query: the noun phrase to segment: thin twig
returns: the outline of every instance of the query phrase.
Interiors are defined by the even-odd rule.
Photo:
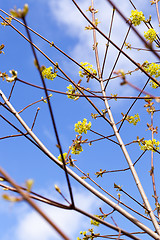
[[[49,217],[48,219],[48,217],[36,204],[29,196],[28,193],[24,192],[11,178],[0,166],[0,172],[7,180],[17,191],[23,198],[23,199],[27,201],[29,205],[30,205],[45,219],[52,227],[53,228],[57,231],[62,238],[63,236],[63,239],[68,240],[70,239],[53,223]]]
[[[0,141],[1,140],[9,138],[16,137],[23,136],[23,134],[17,134],[13,135],[9,135],[2,137],[0,137]],[[1,118],[1,114],[0,116]]]
[[[109,80],[110,80],[114,70],[118,62],[119,58],[121,54],[121,51],[119,51],[118,55],[115,61],[109,76],[105,86],[104,88],[105,90],[107,86],[109,82]],[[122,50],[126,41],[130,31],[131,27],[129,25],[129,27],[124,40],[122,44],[121,49]]]
[[[28,108],[34,105],[35,104],[36,104],[47,99],[47,97],[42,99],[41,99],[34,102],[28,105],[18,112],[20,114],[21,113]]]
[[[115,225],[115,226],[119,227],[118,226],[113,217],[111,215],[111,218],[113,221]],[[120,229],[117,240],[119,240],[121,235],[121,231]]]
[[[37,55],[34,48],[32,44],[30,44],[37,66],[40,76],[44,89],[47,100],[47,102],[49,109],[50,114],[56,137],[58,146],[61,156],[63,164],[65,174],[67,182],[70,195],[71,200],[71,204],[74,209],[74,200],[71,185],[69,178],[68,173],[66,169],[65,161],[63,155],[62,147],[60,141],[59,135],[57,129],[54,117],[53,112],[51,105],[49,96],[47,91],[45,82],[40,69],[40,65],[38,60]],[[27,27],[25,27],[30,43],[33,43],[31,37],[30,33]],[[27,26],[26,19],[23,17],[22,19],[25,25],[26,26]]]
[[[119,145],[119,143],[109,138],[115,135],[114,134],[107,136],[105,136],[91,129],[90,130],[90,131],[104,138],[104,139],[108,139],[108,140],[113,142]],[[95,140],[91,140],[88,142],[92,142]]]
[[[133,106],[134,106],[137,101],[137,99],[134,99],[136,100],[132,103],[127,112],[125,115],[125,116],[122,121],[120,127],[119,125],[118,132],[119,132],[127,116],[131,110]],[[150,77],[146,82],[144,86],[140,92],[138,96],[139,98],[140,96],[146,87],[150,79]]]
[[[70,209],[70,206],[67,206],[63,204],[57,202],[47,198],[39,194],[32,191],[30,191],[28,193],[29,197],[36,200],[44,203],[47,204],[60,208],[65,209]],[[1,188],[2,187],[6,190],[7,190],[18,193],[18,190],[17,192],[16,188],[6,185],[2,183],[0,183]],[[20,188],[26,192],[28,191],[26,188],[19,186],[19,188]],[[1,175],[0,178],[3,178]],[[7,181],[6,179],[3,180]]]
[[[152,179],[152,183],[154,195],[155,203],[157,210],[157,214],[160,221],[160,211],[158,206],[159,206],[157,193],[156,188],[155,182],[154,167],[154,163],[153,156],[154,158],[153,151],[151,151],[151,166],[150,175]],[[154,138],[154,134],[153,121],[153,112],[151,112],[151,128],[152,142]]]
[[[32,131],[35,124],[35,122],[37,118],[38,113],[40,109],[39,107],[38,107],[35,115],[31,129]]]
[[[126,171],[131,169],[129,167],[127,168],[121,169],[111,170],[105,171],[104,174],[107,173],[114,173]],[[144,154],[146,151],[147,150],[143,151],[143,152],[133,164],[135,167],[135,165],[140,159]]]
[[[158,0],[154,0],[156,1],[156,8],[158,20],[159,25],[160,27],[160,18],[158,6]]]
[[[121,99],[143,99],[141,100],[146,99],[160,99],[160,97],[158,96],[150,96],[150,95],[149,93],[149,97],[144,97],[128,96],[111,96],[95,95],[88,95],[72,94],[56,90],[50,89],[47,88],[47,91],[56,93],[64,95],[75,96],[82,98],[81,97],[95,98],[99,98],[106,99],[104,98],[112,99],[116,99],[114,98]],[[44,90],[44,88],[40,86],[27,82],[21,79],[17,78],[17,81],[21,82],[25,84],[39,89]],[[90,92],[92,94],[94,93],[90,91],[81,87],[83,89],[86,91]]]
[[[103,73],[105,64],[108,51],[109,47],[109,41],[107,41],[105,53],[103,62],[102,67],[101,73],[103,77]],[[113,20],[115,15],[115,10],[113,7],[111,21],[110,26],[109,33],[108,37],[110,38],[111,37],[111,33],[113,24]]]
[[[11,90],[8,100],[10,100],[11,96],[13,92],[14,87],[15,87],[16,82],[16,78],[15,80]]]

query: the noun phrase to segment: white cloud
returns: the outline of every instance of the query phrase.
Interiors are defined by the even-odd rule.
[[[54,21],[58,22],[59,25],[64,27],[64,33],[77,40],[73,44],[71,40],[72,47],[69,45],[67,53],[78,62],[82,62],[86,61],[92,63],[96,69],[96,65],[94,53],[92,49],[93,44],[93,40],[92,31],[85,31],[84,29],[88,24],[87,22],[75,6],[72,1],[68,0],[63,0],[59,1],[53,0],[48,1],[50,7],[51,15]],[[97,26],[108,36],[111,19],[112,11],[112,7],[108,4],[106,0],[97,1],[95,0],[95,9],[98,9],[99,11],[96,16],[101,23]],[[125,22],[119,15],[115,10],[115,15],[112,29],[111,40],[116,43],[120,48],[122,44],[125,36],[128,30],[128,26]],[[126,87],[120,87],[120,81],[116,79],[117,80],[110,81],[107,91],[107,95],[110,95],[110,93],[116,93],[123,96],[134,95],[136,90],[128,86]],[[108,77],[114,64],[115,60],[117,56],[118,52],[115,47],[110,44],[105,67],[104,75],[104,79]],[[133,70],[137,67],[129,61],[122,53],[115,70],[122,69],[126,72]],[[123,49],[135,62],[142,63],[146,60],[149,56],[147,52],[131,51],[124,48]],[[102,66],[106,44],[107,40],[98,33],[97,32],[98,49],[99,53],[99,57],[101,66]],[[131,43],[133,47],[144,47],[143,43],[139,39],[132,30],[131,30],[126,42]],[[133,8],[129,1],[121,1],[120,7],[119,5],[118,7],[128,19]],[[143,85],[143,81],[141,72],[136,72],[136,74],[132,74],[132,76],[127,76],[127,80],[134,80],[134,84],[141,86]],[[80,7],[91,20],[91,13],[86,11],[91,4],[91,0],[80,0],[82,1],[77,1]],[[74,65],[66,59],[63,67],[66,71]],[[147,28],[142,24],[136,28],[142,35]],[[97,82],[92,81],[92,90],[99,90],[99,86],[97,89]],[[141,5],[140,3],[137,3],[137,8],[140,9]],[[123,104],[122,100],[121,102]]]
[[[72,37],[76,38],[76,43],[73,44],[70,54],[71,56],[79,61],[85,60],[88,61],[90,60],[93,64],[94,58],[94,53],[92,49],[93,42],[92,31],[85,31],[84,28],[88,24],[85,18],[81,14],[71,0],[64,0],[58,1],[54,0],[50,0],[49,2],[50,11],[54,21],[56,20],[57,23],[62,26],[65,26],[64,31],[66,33]],[[107,35],[108,35],[111,19],[112,11],[112,7],[104,0],[99,1],[95,1],[95,8],[99,10],[98,14],[96,16],[101,23],[97,26]],[[119,15],[116,11],[115,11],[111,37],[111,41],[112,40],[120,47],[123,41],[125,35],[128,29],[128,25],[125,22]],[[130,3],[122,0],[119,7],[128,20],[129,16],[130,18],[131,11],[133,8]],[[100,59],[102,59],[104,55],[105,45],[107,41],[104,37],[102,37],[97,32],[97,36],[99,44],[98,44]],[[82,0],[78,2],[80,7],[91,20],[91,13],[86,11],[91,3],[91,1]],[[109,51],[109,60],[107,65],[107,69],[110,69],[117,53],[114,47]],[[133,34],[131,34],[130,41],[134,42],[134,46],[140,46],[140,40]],[[142,33],[142,36],[145,29],[143,23],[142,25],[136,29]],[[135,55],[135,51],[127,51],[128,54],[134,57]],[[125,57],[122,64],[128,66],[129,61],[126,61]],[[138,60],[140,61],[142,54],[138,54]],[[139,5],[137,2],[137,6],[140,7]]]
[[[70,53],[73,57],[79,61],[89,61],[93,62],[94,53],[92,49],[93,44],[93,40],[92,31],[85,31],[84,29],[88,24],[86,20],[81,14],[73,3],[69,0],[65,0],[57,1],[53,0],[49,2],[50,7],[52,14],[54,20],[55,18],[59,25],[61,25],[65,26],[65,33],[69,34],[72,37],[76,38],[77,40],[73,47],[71,52]],[[106,1],[97,1],[95,5],[99,12],[97,15],[98,18],[101,22],[99,26],[101,30],[102,28],[106,33],[109,29],[109,25],[111,14],[111,8],[107,5]],[[90,5],[90,1],[81,0],[79,5],[86,15],[91,19],[91,13],[86,11]],[[99,48],[100,56],[105,53],[104,52],[106,41],[105,39],[101,37],[102,38],[98,38],[99,44]],[[117,24],[120,22],[115,21],[116,25],[116,34],[122,32],[122,29],[118,28],[119,30],[117,33]]]
[[[22,211],[19,211],[18,220],[17,224],[15,224],[13,233],[10,232],[10,236],[15,236],[15,240],[48,240],[52,239],[57,240],[61,239],[55,230],[53,230],[50,226],[39,214],[27,207],[22,209]],[[72,239],[76,238],[81,230],[87,230],[87,227],[90,227],[88,219],[80,214],[76,212],[67,210],[59,209],[51,206],[47,206],[41,205],[41,207],[44,211],[61,230],[68,236]],[[74,193],[75,202],[78,207],[89,212],[93,213],[99,207],[100,203],[96,198],[90,195],[84,191],[77,189]]]
[[[73,58],[79,62],[84,61],[90,62],[96,66],[94,52],[92,49],[93,44],[93,40],[92,31],[85,31],[84,29],[88,24],[87,22],[75,6],[72,1],[68,0],[60,0],[62,1],[50,0],[49,4],[54,22],[56,18],[56,22],[61,26],[64,26],[64,32],[70,36],[75,38],[76,40],[71,49],[69,53]],[[102,1],[95,1],[95,8],[99,10],[98,14],[96,16],[101,23],[97,26],[108,36],[111,19],[112,12],[112,8],[108,3],[104,0]],[[111,40],[121,47],[123,40],[128,29],[128,26],[120,16],[115,11],[115,16],[112,29]],[[107,58],[105,74],[104,78],[107,78],[111,70],[118,52],[110,43],[110,45]],[[97,34],[98,47],[100,60],[101,65],[102,65],[104,54],[106,46],[107,40],[98,33]],[[83,1],[79,1],[79,6],[91,20],[91,13],[86,11],[90,5],[92,1],[81,0]],[[121,8],[123,11],[127,10],[127,17],[129,17],[132,7],[127,1],[121,1]],[[120,60],[121,64],[126,71],[130,68],[131,64],[124,58]],[[139,39],[134,38],[134,43],[136,47],[139,43]],[[135,52],[127,52],[130,54],[135,55]]]
[[[83,26],[85,26],[85,22],[86,22],[79,12],[78,11],[73,3],[69,0],[64,0],[58,1],[52,0],[54,1],[49,1],[50,8],[53,15],[52,16],[57,19],[55,20],[60,24],[62,24],[66,26],[67,27],[66,30],[68,33],[74,37],[75,37],[75,34],[81,35],[82,31],[81,31]],[[81,2],[81,6],[84,10],[87,9],[88,5],[87,1],[82,0]]]
[[[54,136],[52,132],[48,130],[46,126],[43,127],[43,132],[46,137],[51,141],[54,142],[55,140]]]
[[[72,1],[68,0],[60,0],[62,1],[50,0],[49,3],[51,15],[56,22],[61,26],[65,26],[64,32],[73,37],[77,39],[76,44],[75,42],[70,53],[72,56],[81,61],[84,59],[90,59],[93,63],[94,53],[92,49],[93,44],[93,40],[92,31],[85,31],[84,29],[88,24],[87,20],[85,19],[73,3]],[[96,16],[101,23],[97,26],[108,36],[111,19],[112,13],[112,7],[104,0],[99,1],[95,1],[95,8],[99,10]],[[115,11],[112,30],[111,39],[120,46],[121,46],[124,37],[127,31],[128,26],[120,16]],[[97,32],[98,45],[100,58],[103,58],[104,54],[105,46],[107,40],[98,33]],[[90,19],[92,18],[91,13],[86,11],[91,3],[91,1],[82,0],[79,4],[80,7],[89,18]],[[121,1],[121,8],[124,12],[127,8],[127,19],[130,15],[130,12],[132,8],[130,4],[125,1]],[[114,46],[109,52],[110,58],[114,59],[116,52]],[[110,60],[108,64],[110,67]]]

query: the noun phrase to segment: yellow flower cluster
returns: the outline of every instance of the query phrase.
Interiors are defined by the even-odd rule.
[[[88,71],[86,71],[83,69],[81,67],[79,68],[83,70],[80,70],[79,72],[79,76],[83,78],[85,75],[87,79],[87,81],[88,83],[91,77],[93,79],[95,77],[92,77],[97,75],[97,72],[94,68],[93,70],[93,65],[89,64],[91,63],[83,62],[85,63],[82,62],[80,63],[83,67],[84,68]]]
[[[62,162],[62,160],[61,153],[58,157],[58,160]],[[67,155],[67,153],[63,153],[63,155],[64,161]]]
[[[52,67],[47,68],[45,67],[42,72],[42,75],[44,79],[46,78],[52,80],[57,76],[57,75],[56,71],[54,74],[52,71]]]
[[[70,84],[67,88],[69,90],[65,92],[71,94],[78,94],[76,95],[80,94],[78,90],[76,90],[78,89],[74,87]],[[70,99],[78,100],[79,98],[79,96],[76,96],[68,95],[66,96]]]
[[[88,129],[89,131],[91,127],[91,122],[87,123],[87,119],[84,118],[83,121],[84,122],[78,121],[79,122],[75,124],[75,129],[74,130],[80,134],[85,133],[86,134]]]
[[[156,151],[154,150],[159,150],[159,146],[160,142],[155,140],[155,139],[151,140],[146,140],[139,142],[140,149],[144,151],[146,150],[150,150],[154,152]]]
[[[82,235],[83,239],[82,239],[78,237],[77,236],[77,240],[87,240],[99,237],[101,235],[99,233],[95,234],[97,233],[94,233],[93,228],[89,229],[87,230],[89,231],[81,231],[80,234]]]
[[[144,32],[144,35],[145,39],[151,43],[155,40],[157,39],[157,35],[156,31],[152,28],[151,28],[146,32]]]
[[[27,14],[29,9],[28,4],[25,4],[23,8],[24,9],[15,9],[17,8],[10,10],[10,13],[13,17],[18,18],[24,18]]]
[[[91,219],[91,225],[99,226],[101,224],[99,222],[93,219]],[[93,215],[96,217],[100,219],[104,220],[105,217],[106,219],[106,215]]]
[[[160,75],[160,64],[154,63],[150,63],[149,65],[148,61],[145,61],[143,65],[144,65],[143,67],[146,72],[147,72],[152,76],[154,75],[155,78],[158,78]],[[150,83],[152,87],[153,88],[157,88],[158,86],[156,83],[151,80]]]
[[[74,154],[80,154],[83,150],[79,140],[78,140],[74,142],[74,144],[71,149],[72,150],[71,153]]]
[[[137,10],[132,10],[131,12],[131,16],[130,17],[131,21],[134,26],[140,25],[141,22],[145,20],[145,18],[142,11],[138,12]]]
[[[133,123],[133,125],[137,125],[137,124],[140,120],[139,114],[138,113],[133,116],[127,116],[126,119],[130,124]]]

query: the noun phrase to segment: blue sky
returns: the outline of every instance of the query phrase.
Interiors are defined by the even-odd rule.
[[[78,62],[89,62],[96,67],[94,55],[92,48],[93,43],[92,32],[83,30],[88,25],[70,0],[42,0],[36,1],[28,0],[29,12],[27,18],[28,25],[43,36],[54,43]],[[54,189],[54,184],[58,185],[64,194],[68,196],[67,186],[63,172],[42,153],[23,137],[19,137],[2,140],[0,145],[1,155],[1,165],[18,183],[24,186],[26,180],[30,178],[34,179],[34,185],[33,190],[57,201],[63,201]],[[107,174],[102,178],[96,179],[95,174],[100,168],[108,170],[126,168],[127,164],[119,148],[110,142],[104,141],[95,142],[92,146],[85,145],[83,152],[78,156],[72,156],[77,162],[77,166],[93,177],[102,186],[113,195],[118,196],[113,186],[114,182],[123,186],[126,191],[141,201],[140,196],[130,173],[126,172],[118,174]],[[11,235],[13,240],[41,240],[60,239],[57,234],[48,227],[29,206],[24,203],[11,204],[0,199],[0,218],[4,220],[1,223],[0,236],[1,240],[9,240]],[[62,145],[63,152],[67,152],[75,137],[74,124],[84,118],[92,122],[92,129],[106,135],[113,134],[111,129],[100,117],[96,120],[91,118],[91,114],[96,112],[83,98],[75,102],[69,99],[64,95],[53,94],[51,101],[57,127]],[[9,73],[9,70],[14,69],[18,72],[18,78],[41,86],[39,75],[33,63],[33,56],[29,44],[13,30],[8,27],[0,26],[1,44],[5,45],[4,50],[5,54],[1,54],[1,67],[0,71]],[[48,110],[47,104],[40,102],[22,112],[21,116],[31,128],[37,107],[41,107],[34,128],[34,132],[45,145],[55,156],[60,155],[56,146],[56,141]],[[79,214],[66,212],[40,204],[46,213],[63,229],[67,229],[66,233],[72,239],[76,239],[81,231],[90,228],[89,220]],[[135,105],[130,114],[134,115],[139,111],[141,120],[137,126],[132,126],[126,121],[120,133],[125,143],[135,140],[137,136],[151,139],[151,133],[146,130],[146,122],[150,122],[150,115],[143,109],[144,101]],[[33,42],[65,71],[76,83],[79,79],[78,67],[43,40],[32,34]],[[111,209],[89,193],[74,180],[70,178],[72,184],[77,206],[94,214],[100,214],[98,208],[102,206],[103,212],[108,213]],[[18,82],[17,82],[10,101],[18,112],[29,104],[40,99],[45,96],[44,92]],[[150,153],[148,151],[137,166],[136,170],[154,210],[154,204],[151,180],[148,172],[150,168]],[[97,16],[100,22],[100,28],[108,35],[112,8],[104,1],[95,1],[95,8],[100,10]],[[120,47],[128,27],[120,17],[116,14],[111,37]],[[107,90],[107,95],[118,93],[122,96],[137,95],[136,91],[127,86],[122,87],[119,80],[114,80]],[[125,113],[132,102],[131,100],[121,100],[117,101],[111,100],[110,105],[117,123],[121,118],[121,112]],[[69,83],[57,78],[53,81],[46,80],[47,87],[65,92]],[[125,218],[121,218],[117,212],[112,215],[118,226],[130,231],[137,231],[138,229],[129,223]],[[146,60],[151,61],[156,59],[147,53],[126,50],[137,62],[142,63]],[[118,51],[111,46],[104,74],[107,79]],[[7,12],[15,6],[21,9],[26,2],[17,0],[13,2],[10,0],[1,2],[1,8]],[[143,10],[147,19],[151,10],[151,15],[156,16],[153,5],[150,9],[150,4],[136,1],[137,10]],[[142,88],[146,80],[142,73],[137,72],[128,79],[133,83]],[[18,133],[0,118],[1,133],[0,137]],[[122,55],[116,69],[133,70],[136,66],[132,65]],[[133,163],[142,152],[136,144],[127,147]],[[133,7],[127,2],[123,0],[120,7],[128,18]],[[100,61],[102,62],[106,41],[98,35]],[[0,112],[22,130],[23,129],[15,118],[1,107]],[[122,193],[122,201],[139,211],[144,212],[133,202]],[[8,97],[12,84],[1,81],[1,88],[4,93]],[[91,79],[89,85],[83,80],[84,86],[96,91],[99,90],[99,85]],[[143,45],[132,32],[128,41],[139,47]],[[90,13],[85,11],[90,5],[90,1],[77,1],[88,17]],[[48,67],[52,65],[43,56],[38,53],[40,64]],[[96,100],[93,101],[100,110],[104,108],[102,101]],[[89,132],[84,138],[91,140],[96,138],[96,136]],[[101,231],[105,234],[112,233],[112,231],[101,226]],[[16,27],[25,35],[25,30],[18,24],[13,22]],[[155,163],[158,169],[158,155],[154,155]],[[143,33],[146,27],[142,26],[137,27]],[[152,23],[158,29],[155,16]],[[147,91],[151,92],[156,95],[156,92],[147,87]],[[154,121],[155,127],[158,122],[158,114]],[[160,176],[155,171],[157,184]],[[106,220],[113,224],[111,217]],[[159,141],[159,133],[154,137]],[[151,226],[148,222],[144,221],[146,225]],[[95,226],[95,232],[100,231]],[[0,195],[4,190],[0,189]]]

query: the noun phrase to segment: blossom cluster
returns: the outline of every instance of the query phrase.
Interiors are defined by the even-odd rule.
[[[78,95],[79,94],[79,90],[78,92],[77,88],[73,87],[71,84],[67,87],[68,91],[66,91],[66,93],[73,94],[77,94]],[[67,95],[68,98],[71,99],[78,100],[79,98],[79,96]]]
[[[155,140],[155,139],[151,140],[146,140],[139,142],[140,149],[144,151],[146,150],[150,150],[154,152],[156,151],[154,150],[159,150],[159,146],[160,142]]]
[[[88,129],[89,131],[91,127],[91,122],[87,123],[87,119],[84,118],[83,121],[84,122],[78,121],[79,122],[75,124],[75,129],[74,130],[80,134],[85,133],[86,134]]]
[[[145,18],[142,11],[140,11],[140,12],[136,10],[132,10],[131,12],[131,16],[130,17],[131,21],[134,26],[140,25],[141,22],[145,20]]]
[[[62,161],[63,163],[61,153],[58,157],[58,159],[61,163]],[[66,152],[64,153],[63,154],[64,161],[66,159],[67,153]]]
[[[145,39],[151,43],[155,40],[157,39],[157,35],[156,31],[152,28],[151,28],[146,32],[144,32],[144,35]]]
[[[143,62],[145,63],[144,67],[145,71],[147,71],[152,77],[154,74],[155,78],[156,78],[160,76],[160,64],[152,63],[149,64],[148,61]]]
[[[78,237],[77,236],[77,240],[87,240],[96,238],[100,236],[100,235],[98,232],[97,234],[93,232],[93,228],[89,229],[87,230],[89,231],[81,231],[80,234],[82,235],[83,239],[82,239]]]
[[[94,29],[94,27],[89,25],[85,27],[85,30],[90,30]],[[98,17],[97,19],[96,17],[95,22],[92,23],[97,27],[97,25],[101,22],[98,21]]]
[[[82,62],[80,63],[82,67],[86,69],[88,71],[86,71],[83,69],[81,67],[79,68],[83,70],[80,70],[79,72],[79,76],[83,78],[85,75],[87,79],[87,83],[91,77],[92,79],[95,77],[92,77],[97,75],[97,72],[94,68],[93,70],[93,65],[89,64],[91,63],[83,62],[85,63]]]
[[[150,63],[149,65],[148,61],[145,61],[143,65],[144,65],[143,67],[145,71],[149,73],[150,75],[156,77],[154,78],[158,78],[160,75],[160,64],[154,63]],[[153,88],[157,88],[158,86],[156,83],[151,80],[150,82],[152,87]]]
[[[17,8],[10,10],[10,13],[13,17],[18,18],[24,18],[27,14],[29,9],[28,4],[25,4],[23,8],[24,9],[15,9]]]
[[[127,116],[126,119],[131,125],[133,122],[133,125],[137,125],[137,124],[140,120],[139,114],[138,113],[133,116]]]
[[[0,76],[4,82],[5,78],[6,80],[6,81],[11,83],[12,82],[17,78],[17,71],[13,70],[8,71],[13,75],[11,77],[7,76],[9,75],[5,73],[7,72],[2,72],[4,73],[0,72]]]
[[[148,98],[150,99],[146,99],[145,98],[145,102],[148,103],[143,106],[146,108],[146,110],[149,114],[154,112],[155,111],[154,102],[152,102],[152,99]],[[148,95],[146,95],[147,98],[150,96]]]
[[[76,154],[76,155],[81,153],[83,151],[82,147],[80,143],[81,143],[78,139],[76,142],[75,140],[73,147],[72,145],[71,152],[72,154]]]
[[[52,67],[48,67],[48,68],[45,67],[42,72],[42,75],[44,79],[46,78],[52,80],[57,76],[57,75],[56,71],[54,74],[52,71]]]

